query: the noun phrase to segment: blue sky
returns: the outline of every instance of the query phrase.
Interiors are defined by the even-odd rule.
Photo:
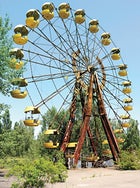
[[[125,63],[128,65],[128,76],[132,83],[132,93],[131,95],[133,99],[133,110],[131,113],[132,118],[138,120],[140,123],[140,92],[139,94],[140,88],[139,80],[140,70],[140,57],[139,59],[140,49],[139,45],[140,43],[140,0],[119,0],[115,1],[109,0],[69,0],[65,2],[68,2],[73,9],[84,9],[86,13],[89,17],[98,19],[101,26],[111,34],[112,38],[115,43],[121,50],[121,54]],[[46,2],[45,0],[28,0],[30,1],[24,0],[0,0],[0,14],[3,18],[7,12],[14,29],[14,27],[19,24],[25,23],[25,16],[26,12],[30,9],[41,9],[42,4]],[[1,96],[3,102],[12,105],[11,112],[11,116],[14,122],[24,118],[24,112],[23,114],[24,107],[29,105],[29,99],[24,100],[24,102],[20,100],[14,100],[14,99]],[[56,7],[64,1],[60,0],[52,0]]]

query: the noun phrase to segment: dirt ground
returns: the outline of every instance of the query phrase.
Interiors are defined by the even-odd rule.
[[[45,188],[136,188],[140,187],[140,170],[134,171],[125,171],[115,170],[115,169],[111,167],[112,168],[90,168],[69,170],[68,173],[68,177],[65,183],[59,183],[52,185],[46,185]],[[0,170],[0,188],[10,188],[10,186],[12,183],[14,179],[13,177],[7,178],[4,177],[4,172]]]

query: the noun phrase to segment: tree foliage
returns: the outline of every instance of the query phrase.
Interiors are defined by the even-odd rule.
[[[10,119],[10,114],[8,109],[6,110],[5,111],[3,115],[0,119],[0,133],[4,132],[5,131],[11,130],[12,125],[12,121]]]
[[[127,129],[125,142],[123,146],[123,150],[127,150],[132,151],[139,149],[140,149],[140,134],[138,126],[138,121],[136,120],[131,119],[130,121],[130,125],[132,125]]]
[[[2,132],[1,131],[0,138],[0,147],[1,151],[0,153],[0,157],[9,157],[7,156],[15,157],[19,157],[24,156],[29,153],[30,150],[32,146],[34,140],[34,136],[33,131],[32,129],[26,127],[20,122],[15,124],[14,129],[11,128],[11,126],[3,126],[6,124],[2,124]],[[7,119],[6,121],[8,121]]]
[[[5,18],[0,17],[0,87],[0,93],[4,95],[8,95],[10,90],[11,90],[12,86],[11,85],[11,80],[16,77],[20,76],[23,70],[14,71],[14,70],[9,67],[10,56],[9,52],[12,47],[13,44],[12,37],[9,37],[9,33],[12,27],[12,24],[10,24],[10,21],[7,15],[6,14]]]
[[[140,150],[136,150],[138,151],[130,151],[132,152],[128,151],[122,151],[120,157],[119,162],[118,160],[118,165],[119,169],[126,170],[136,170],[140,169]]]
[[[0,134],[4,131],[6,130],[10,130],[12,125],[12,123],[10,119],[9,106],[4,104],[0,104]]]
[[[5,95],[7,94],[10,88],[9,80],[10,74],[11,76],[11,71],[9,67],[8,68],[9,56],[9,51],[12,46],[12,41],[10,37],[9,38],[8,34],[12,27],[9,23],[9,18],[6,16],[4,20],[1,16],[0,19],[0,83],[1,87],[0,88],[0,92]]]

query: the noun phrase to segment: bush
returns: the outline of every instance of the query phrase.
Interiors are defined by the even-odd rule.
[[[34,187],[39,188],[43,188],[45,185],[45,183],[53,183],[65,181],[67,177],[67,170],[65,166],[59,161],[54,164],[52,161],[47,160],[43,158],[40,158],[36,160],[31,160],[27,159],[23,161],[24,160],[16,161],[17,162],[11,169],[8,174],[8,176],[13,175],[17,177],[17,182],[15,182],[12,186],[12,188],[32,188]]]
[[[130,151],[132,152],[128,151],[122,151],[120,157],[120,161],[119,159],[118,165],[119,169],[126,170],[136,170],[140,169],[140,151]]]
[[[12,167],[17,163],[20,161],[21,161],[25,160],[22,158],[10,157],[6,157],[2,159],[0,159],[0,168],[4,168],[8,169]]]

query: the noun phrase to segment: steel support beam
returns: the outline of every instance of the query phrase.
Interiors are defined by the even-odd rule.
[[[107,137],[108,142],[112,153],[113,159],[116,161],[118,159],[120,151],[119,150],[118,144],[115,136],[113,132],[112,128],[108,119],[105,107],[103,98],[101,89],[98,82],[98,79],[95,73],[95,80],[94,78],[95,83],[96,91],[98,102],[99,112],[101,120],[105,133]]]
[[[90,79],[90,81],[88,94],[87,105],[86,103],[84,109],[83,122],[81,126],[81,129],[80,134],[77,145],[75,149],[74,156],[74,165],[76,166],[78,162],[80,155],[81,150],[84,142],[85,136],[86,138],[86,133],[89,125],[92,109],[93,89],[93,82],[94,76],[91,72]]]

